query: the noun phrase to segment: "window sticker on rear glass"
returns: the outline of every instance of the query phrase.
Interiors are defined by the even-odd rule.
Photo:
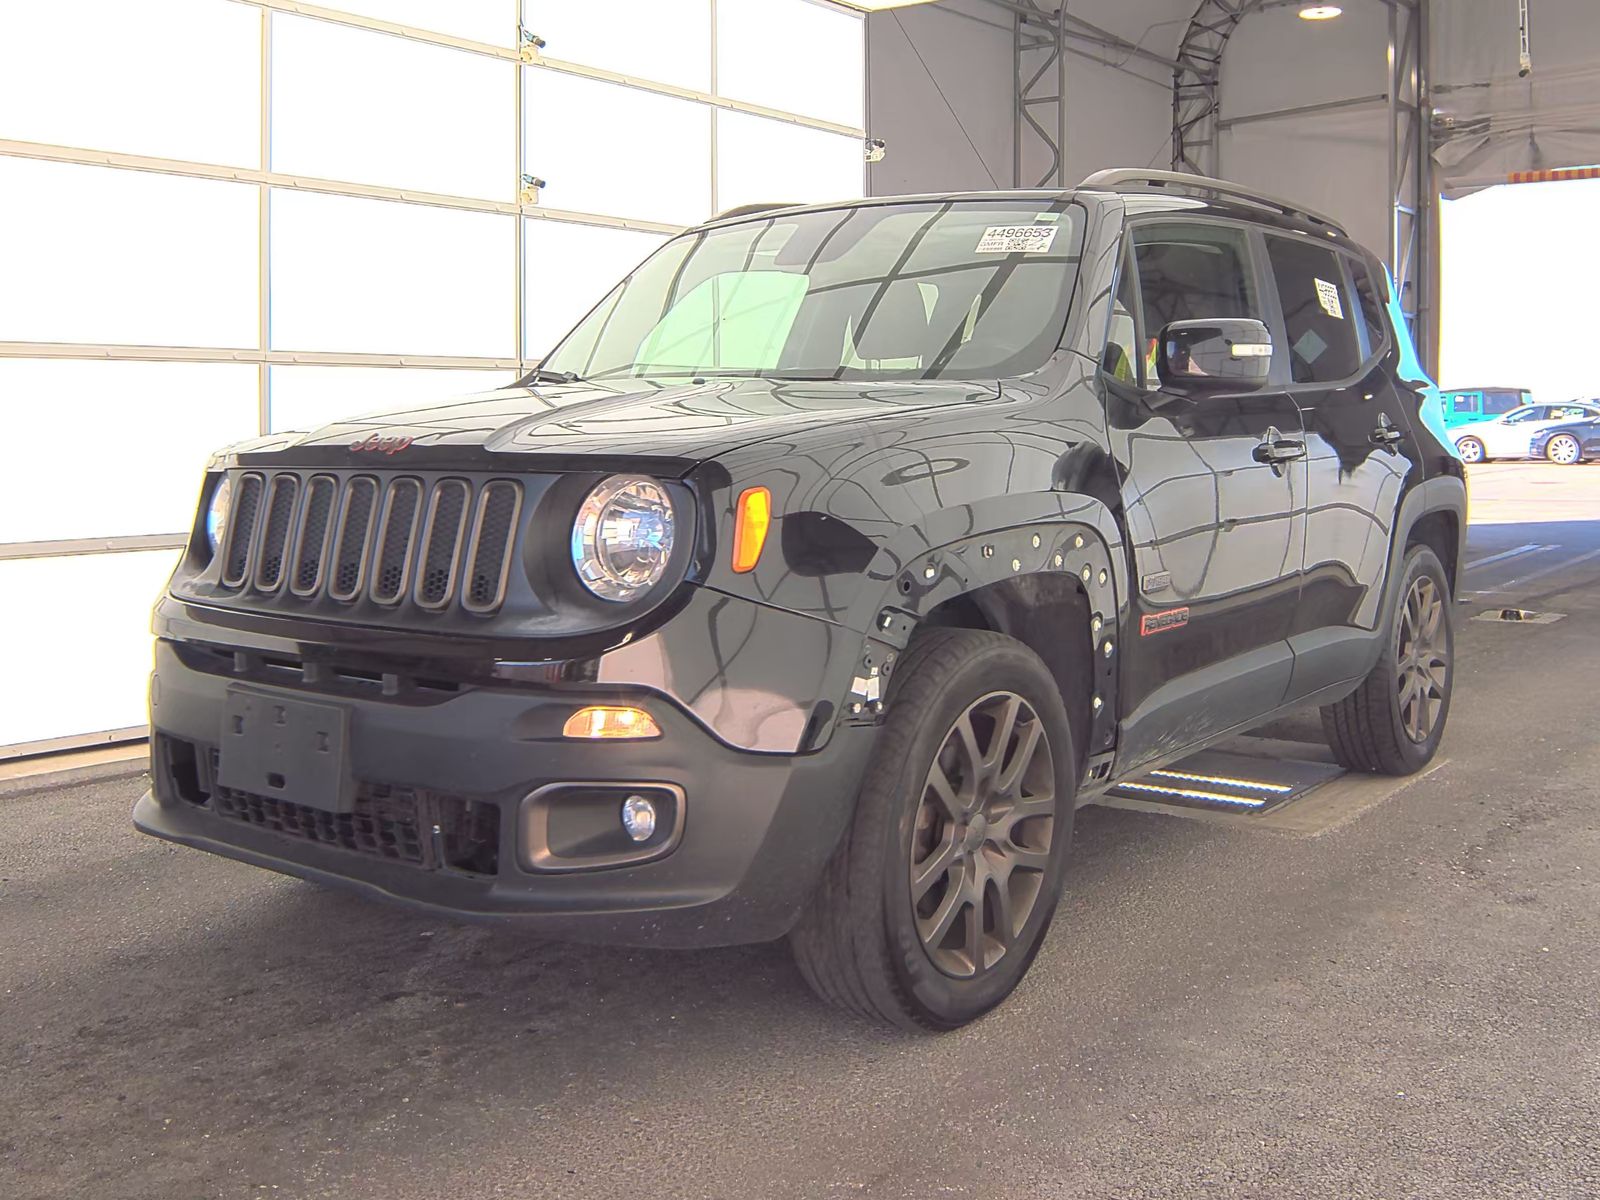
[[[1014,253],[1039,254],[1048,253],[1060,226],[1055,225],[1037,224],[987,227],[976,248],[976,252],[1009,254]]]
[[[1328,316],[1342,320],[1344,316],[1338,289],[1334,284],[1318,278],[1314,278],[1315,287],[1321,307]]]

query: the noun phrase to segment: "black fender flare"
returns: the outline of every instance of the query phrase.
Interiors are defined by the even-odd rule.
[[[1412,532],[1421,520],[1438,512],[1455,515],[1458,542],[1453,563],[1444,564],[1449,575],[1452,602],[1456,597],[1463,570],[1467,531],[1467,493],[1465,483],[1456,476],[1442,475],[1430,478],[1409,490],[1403,499],[1396,516],[1391,536],[1380,605],[1373,615],[1374,631],[1369,658],[1361,674],[1371,669],[1380,656],[1400,601],[1400,589],[1407,546]]]
[[[924,619],[943,603],[1001,582],[1040,574],[1073,580],[1085,596],[1091,616],[1094,678],[1087,682],[1102,703],[1092,711],[1089,752],[1097,753],[1114,745],[1118,646],[1127,621],[1131,593],[1123,535],[1103,501],[1078,494],[1046,492],[1014,495],[935,513],[901,530],[879,549],[865,573],[872,586],[865,587],[848,613],[846,624],[864,634],[863,654],[844,701],[844,720],[876,721],[883,711],[886,677]]]

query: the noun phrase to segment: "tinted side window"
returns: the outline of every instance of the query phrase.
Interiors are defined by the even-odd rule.
[[[1475,393],[1463,393],[1452,396],[1453,411],[1457,413],[1476,413],[1479,408],[1480,396]]]
[[[1347,259],[1348,264],[1356,287],[1363,323],[1365,327],[1369,353],[1376,354],[1387,345],[1388,329],[1384,306],[1380,299],[1376,284],[1365,263]]]
[[[1165,223],[1137,227],[1134,236],[1147,354],[1163,327],[1172,321],[1229,318],[1262,319],[1252,285],[1247,240],[1244,232],[1229,227],[1200,224]]]
[[[1483,410],[1486,415],[1499,415],[1512,411],[1523,403],[1523,393],[1517,391],[1491,390],[1483,393]]]
[[[1352,376],[1360,366],[1359,345],[1339,260],[1333,250],[1302,240],[1271,236],[1267,238],[1268,251],[1284,314],[1293,380],[1298,383],[1332,382]]]
[[[1508,414],[1505,419],[1505,424],[1514,424],[1534,420],[1541,420],[1553,415],[1559,415],[1541,407],[1529,406]]]
[[[1108,375],[1123,382],[1136,385],[1143,383],[1142,360],[1135,315],[1138,306],[1136,282],[1132,254],[1125,254],[1109,323],[1107,341],[1103,357],[1103,368]]]

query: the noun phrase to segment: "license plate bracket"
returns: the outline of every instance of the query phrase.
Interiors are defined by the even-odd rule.
[[[335,813],[353,812],[355,787],[348,756],[350,712],[345,706],[296,699],[236,684],[227,690],[217,779],[222,786]]]

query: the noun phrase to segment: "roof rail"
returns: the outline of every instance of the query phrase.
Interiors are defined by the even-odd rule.
[[[1306,218],[1330,228],[1342,235],[1348,236],[1344,226],[1329,217],[1305,206],[1280,199],[1253,188],[1204,176],[1177,172],[1142,169],[1112,169],[1096,172],[1085,179],[1079,187],[1115,191],[1164,191],[1180,189],[1208,192],[1241,199],[1276,210],[1286,215]]]
[[[751,203],[737,206],[721,212],[712,217],[708,223],[714,223],[723,220],[752,215],[763,212],[780,210],[798,206],[794,201],[783,203]]]

